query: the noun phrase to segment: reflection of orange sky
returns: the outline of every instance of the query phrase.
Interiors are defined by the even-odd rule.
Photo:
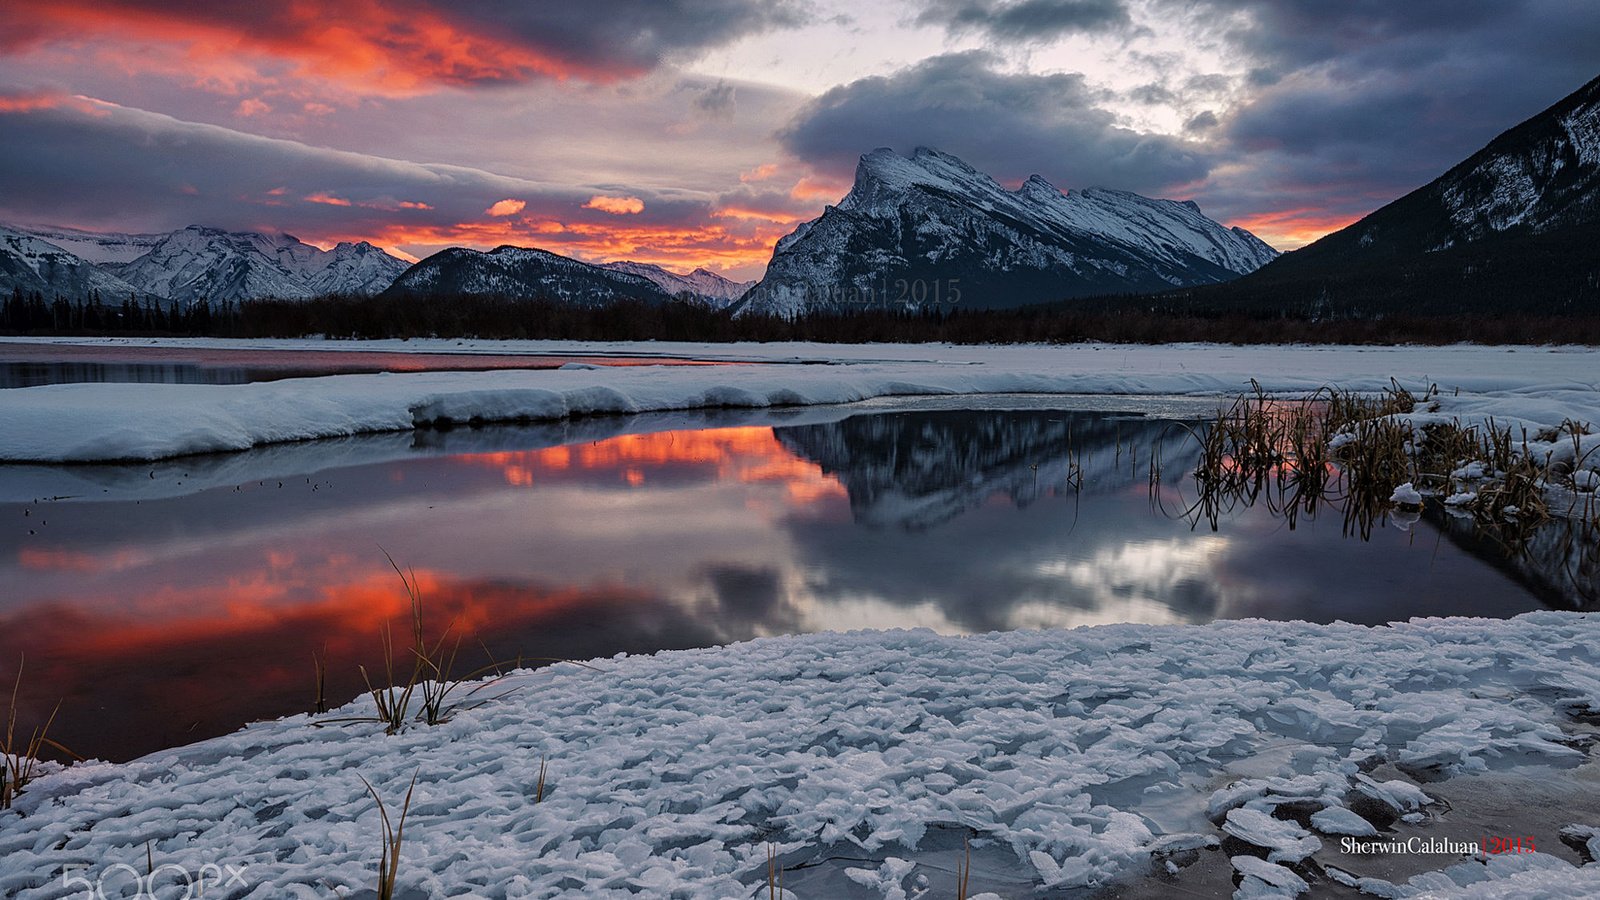
[[[804,506],[829,497],[846,497],[846,488],[814,462],[798,457],[781,444],[770,427],[752,426],[702,430],[623,435],[592,443],[571,445],[535,450],[474,454],[457,457],[468,464],[498,468],[509,485],[534,486],[547,474],[571,470],[617,472],[619,479],[636,486],[649,481],[651,468],[690,465],[713,469],[718,479],[748,483],[773,483],[782,485],[791,503]]]
[[[285,561],[282,550],[261,557],[262,567],[241,572],[225,584],[191,588],[159,587],[149,594],[103,601],[40,604],[0,617],[0,684],[9,696],[16,658],[26,652],[26,669],[19,696],[19,720],[27,728],[64,698],[52,735],[77,752],[130,755],[233,730],[248,716],[310,711],[313,652],[328,659],[328,699],[339,705],[363,690],[357,665],[381,673],[380,629],[388,621],[400,649],[410,640],[409,602],[397,575],[383,565],[341,557],[291,560],[292,571],[277,571]],[[486,662],[480,639],[489,642],[498,658],[547,655],[555,648],[526,646],[522,642],[576,616],[620,616],[619,608],[653,602],[653,597],[625,588],[544,587],[514,583],[454,580],[438,571],[418,570],[414,577],[423,597],[427,640],[432,644],[448,627],[450,644],[461,638],[456,674],[468,673]],[[401,659],[396,668],[408,671],[409,661]]]

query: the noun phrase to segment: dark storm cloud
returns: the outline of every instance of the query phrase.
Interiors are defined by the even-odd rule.
[[[693,102],[696,109],[715,115],[724,116],[733,114],[736,104],[736,91],[734,87],[723,81],[719,81],[714,85],[709,86],[700,91]]]
[[[431,5],[491,30],[505,29],[523,40],[615,66],[646,69],[680,56],[723,45],[751,34],[806,23],[810,4],[799,0],[586,0],[582,3],[515,0],[482,0],[469,4],[431,0]]]
[[[1089,33],[1117,31],[1131,26],[1130,14],[1121,0],[1016,0],[1012,3],[993,0],[929,0],[914,21],[920,24],[941,25],[955,33],[980,32],[999,40],[1050,41],[1071,33]]]
[[[1424,0],[1402,3],[1369,0],[1332,4],[1290,4],[1252,0],[1211,0],[1198,8],[1186,1],[1167,4],[1168,11],[1187,10],[1199,20],[1227,22],[1219,36],[1257,65],[1245,80],[1246,96],[1208,134],[1233,164],[1201,193],[1201,201],[1224,217],[1261,213],[1286,204],[1306,209],[1326,224],[1358,217],[1432,180],[1495,137],[1600,74],[1600,16],[1574,15],[1570,5],[1539,0]]]
[[[1142,134],[1117,125],[1115,116],[1101,105],[1110,95],[1090,89],[1081,74],[1009,74],[995,71],[996,56],[977,51],[933,57],[888,76],[866,78],[832,89],[808,105],[778,136],[787,150],[804,161],[837,176],[848,176],[862,152],[885,145],[907,152],[919,145],[951,152],[999,179],[1019,180],[1037,172],[1062,187],[1110,186],[1150,193],[1203,177],[1210,166],[1202,147],[1169,136]]]

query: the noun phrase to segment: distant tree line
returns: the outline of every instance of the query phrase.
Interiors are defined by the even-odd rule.
[[[16,335],[76,334],[193,335],[244,338],[323,336],[336,339],[439,338],[704,341],[713,342],[749,341],[1015,343],[1069,343],[1074,342],[1157,343],[1193,341],[1232,343],[1443,344],[1463,342],[1517,344],[1574,343],[1600,345],[1600,313],[1531,315],[1526,312],[1382,315],[1314,304],[1291,311],[1256,308],[1186,308],[1168,298],[1122,297],[1004,310],[949,308],[926,311],[871,309],[812,315],[792,320],[756,315],[740,317],[694,304],[624,301],[602,307],[583,307],[560,301],[487,296],[335,296],[309,300],[263,300],[164,308],[130,298],[112,305],[93,295],[77,301],[16,291],[0,311],[0,332]]]
[[[0,333],[15,335],[46,334],[112,335],[117,334],[153,335],[221,335],[236,327],[240,313],[238,304],[227,302],[216,304],[204,301],[187,306],[162,306],[147,297],[143,302],[131,295],[118,302],[105,302],[97,290],[86,298],[70,299],[58,294],[47,300],[40,291],[25,292],[18,286],[0,304]]]

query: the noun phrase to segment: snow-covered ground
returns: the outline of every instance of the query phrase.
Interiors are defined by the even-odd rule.
[[[403,897],[766,897],[767,849],[778,852],[791,898],[954,896],[953,866],[970,835],[974,893],[1068,896],[1114,880],[1171,871],[1221,853],[1237,876],[1237,898],[1283,896],[1336,880],[1387,897],[1590,897],[1600,895],[1600,869],[1544,838],[1538,853],[1439,857],[1417,878],[1386,881],[1330,851],[1339,839],[1386,827],[1425,828],[1449,813],[1416,779],[1528,771],[1583,791],[1597,779],[1592,720],[1600,714],[1600,617],[1547,611],[1507,620],[1427,620],[1381,628],[1250,621],[1198,626],[1129,626],[944,638],[927,631],[824,634],[596,662],[601,671],[563,665],[499,682],[486,706],[390,737],[368,723],[314,729],[303,715],[121,765],[83,764],[45,776],[0,817],[0,895],[28,898],[85,896],[80,878],[101,879],[107,896],[135,896],[135,878],[155,866],[162,897],[186,896],[180,874],[209,872],[212,896],[360,897],[375,881],[382,829],[365,777],[395,812],[416,777],[400,868]],[[1049,347],[595,344],[535,342],[161,342],[177,346],[698,357],[815,364],[333,376],[244,385],[73,384],[0,391],[0,461],[143,460],[469,420],[559,420],[589,414],[830,404],[894,395],[1016,393],[1227,395],[1257,384],[1274,392],[1438,386],[1437,406],[1413,414],[1539,430],[1572,420],[1600,426],[1600,351],[1587,348],[1378,348],[1082,345]],[[1544,824],[1589,835],[1600,802]],[[1600,456],[1581,440],[1572,451],[1579,468],[1600,472]],[[544,801],[533,802],[540,759],[551,771]]]
[[[1590,730],[1580,718],[1600,712],[1600,616],[1533,612],[1510,621],[1422,620],[1380,628],[1245,621],[1204,626],[1133,626],[943,638],[925,630],[773,638],[725,647],[596,661],[599,671],[566,665],[504,679],[489,690],[495,699],[450,721],[389,736],[373,723],[313,728],[307,715],[256,725],[230,736],[116,765],[81,764],[42,778],[0,817],[0,892],[17,899],[84,896],[63,887],[62,871],[94,880],[119,863],[145,872],[147,856],[182,897],[180,872],[240,869],[247,886],[213,894],[264,898],[351,896],[373,885],[380,851],[379,811],[361,779],[371,781],[393,815],[416,777],[404,834],[400,895],[438,897],[765,897],[768,846],[792,869],[784,876],[792,898],[953,896],[949,851],[970,834],[974,889],[1025,897],[1036,890],[1092,887],[1211,854],[1232,856],[1241,897],[1287,896],[1307,882],[1352,881],[1370,874],[1326,850],[1399,820],[1409,828],[1449,812],[1395,769],[1465,777],[1517,768],[1581,784],[1595,776]],[[1376,897],[1595,897],[1600,871],[1546,836],[1538,854],[1440,854],[1411,883],[1361,882]],[[1542,828],[1598,823],[1546,811]],[[130,872],[116,868],[104,881],[133,894]],[[535,802],[540,759],[550,766],[543,802]],[[371,712],[365,699],[332,716]]]
[[[1494,416],[1499,423],[1536,430],[1570,419],[1600,423],[1600,351],[1592,348],[1237,347],[1221,345],[972,347],[937,345],[878,345],[393,341],[352,344],[311,341],[172,341],[169,346],[318,348],[601,355],[661,355],[782,362],[825,361],[834,364],[619,368],[349,375],[238,385],[71,384],[0,391],[0,460],[44,462],[158,459],[193,453],[244,449],[270,443],[400,430],[440,421],[552,420],[582,415],[698,408],[830,404],[891,395],[1010,393],[1228,394],[1249,389],[1252,379],[1271,392],[1311,391],[1329,384],[1352,390],[1380,390],[1395,380],[1413,390],[1440,387],[1440,414],[1469,420]]]

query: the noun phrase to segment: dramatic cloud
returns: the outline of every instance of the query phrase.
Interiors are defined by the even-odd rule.
[[[916,18],[916,23],[941,25],[956,33],[980,32],[994,39],[1045,42],[1076,32],[1090,33],[1125,29],[1131,25],[1131,18],[1122,0],[974,0],[929,0]]]
[[[997,56],[982,50],[934,57],[888,76],[867,78],[830,90],[806,107],[779,136],[785,147],[797,157],[836,176],[850,171],[861,153],[883,145],[907,152],[917,146],[930,146],[956,154],[981,170],[1004,180],[1019,181],[1036,172],[1066,187],[1104,186],[1159,193],[1204,177],[1210,166],[1204,147],[1172,136],[1139,133],[1118,125],[1116,116],[1100,105],[1107,97],[1091,88],[1082,74],[1012,74],[996,71]]]
[[[209,0],[15,0],[0,9],[0,218],[129,230],[199,224],[286,229],[313,240],[360,236],[420,251],[447,243],[539,245],[589,258],[637,257],[685,268],[722,264],[756,276],[775,238],[844,194],[859,155],[875,147],[939,146],[1010,184],[1036,172],[1067,188],[1098,185],[1199,201],[1208,214],[1286,247],[1300,244],[1403,195],[1596,75],[1600,16],[1575,14],[1570,0],[1354,0],[1318,3],[1271,0],[913,0],[876,5],[847,0],[593,0],[581,4],[424,0]]]
[[[427,86],[574,77],[602,81],[641,74],[670,60],[688,57],[746,35],[798,23],[802,12],[796,3],[755,0],[593,0],[580,4],[484,0],[468,4],[423,0],[346,0],[336,5],[299,0],[210,0],[204,3],[174,3],[157,0],[19,0],[0,7],[0,52],[18,53],[42,45],[109,41],[171,48],[191,65],[235,62],[241,54],[286,60],[301,73],[389,92],[411,92]],[[130,67],[151,64],[150,54],[134,50],[125,56]]]
[[[749,221],[721,215],[716,195],[664,190],[612,197],[603,186],[553,184],[502,176],[472,168],[409,162],[308,146],[96,102],[91,113],[77,107],[82,101],[0,112],[0,221],[34,222],[104,229],[165,230],[198,223],[233,229],[285,230],[313,243],[362,238],[420,256],[452,244],[485,248],[505,244],[536,246],[594,261],[633,258],[686,270],[700,264],[758,273],[783,229],[769,221]],[[626,214],[627,225],[617,225],[618,213]]]

